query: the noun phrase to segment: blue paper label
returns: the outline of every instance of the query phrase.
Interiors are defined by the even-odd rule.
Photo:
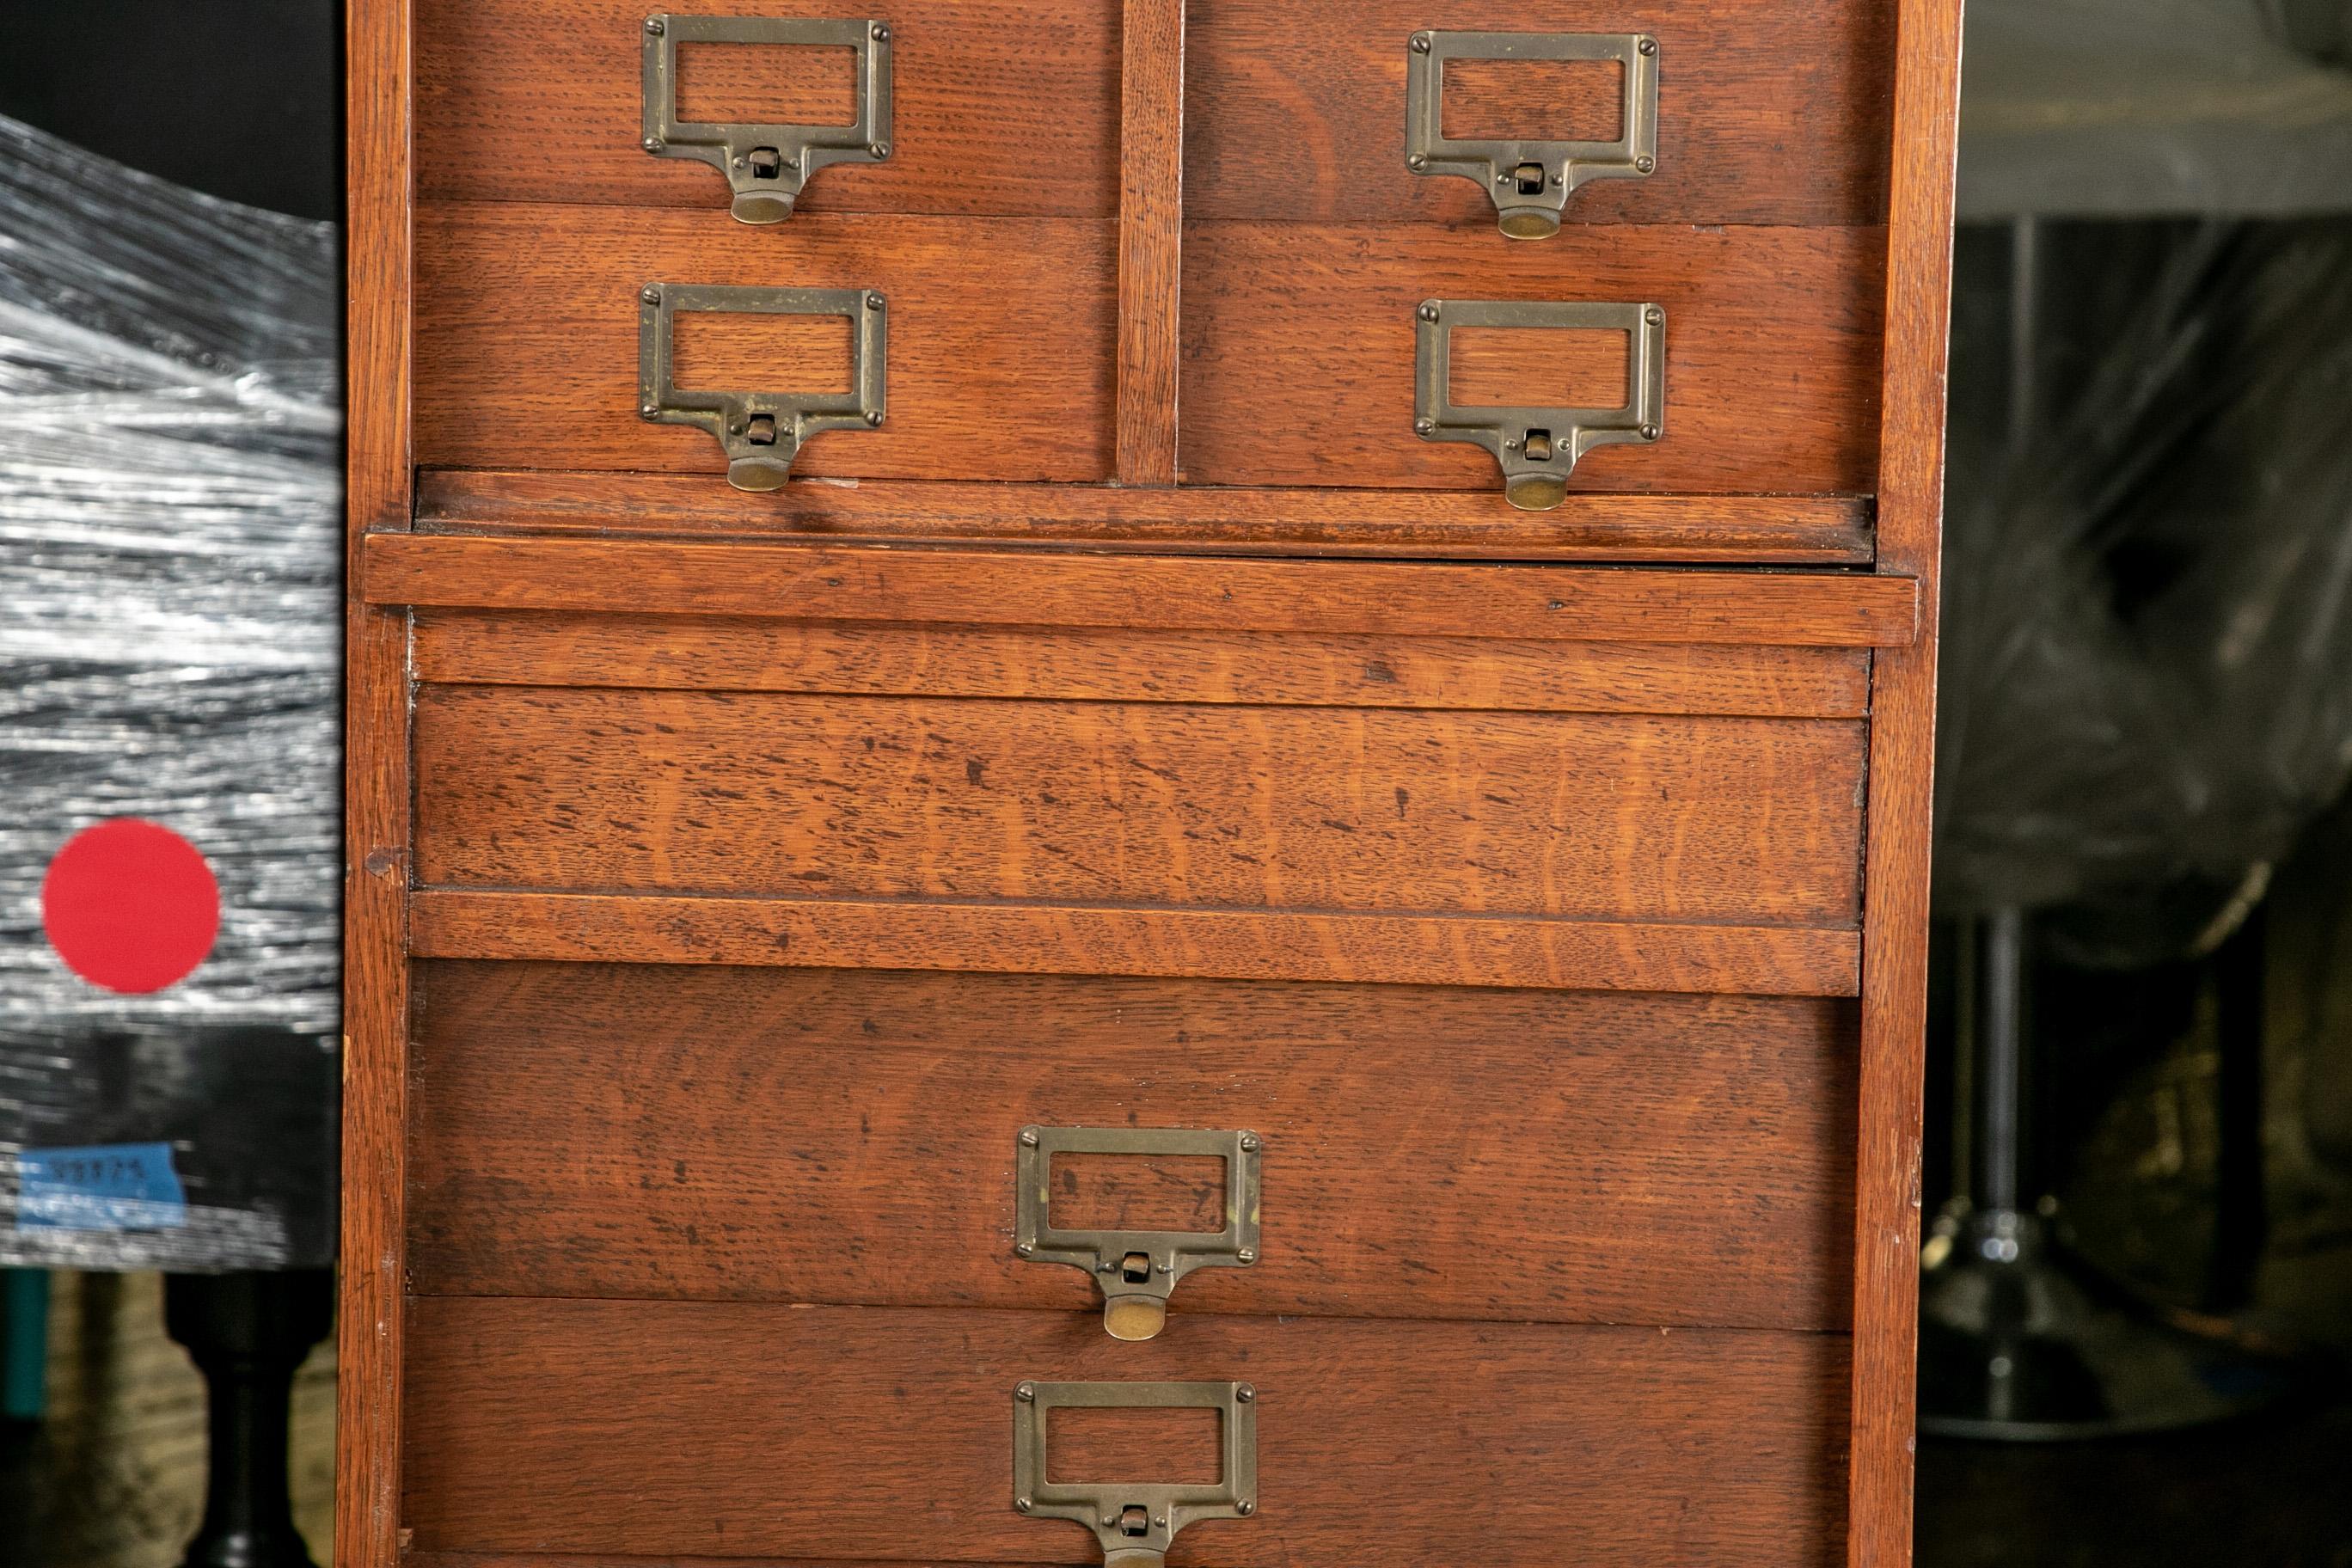
[[[170,1143],[154,1142],[25,1150],[17,1155],[17,1226],[37,1227],[103,1230],[176,1228],[186,1225],[186,1195],[175,1171]]]

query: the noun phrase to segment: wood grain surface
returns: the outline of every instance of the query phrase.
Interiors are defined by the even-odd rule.
[[[1425,441],[1414,435],[1415,310],[1424,299],[1651,302],[1665,310],[1665,433],[1661,442],[1605,447],[1586,457],[1570,483],[1580,490],[1869,493],[1876,480],[1885,232],[1875,227],[1793,229],[1570,226],[1540,244],[1433,228],[1193,221],[1185,233],[1184,473],[1195,484],[1500,489],[1494,458],[1471,444]]]
[[[427,683],[1016,698],[1415,709],[1856,718],[1866,712],[1867,654],[1851,649],[1504,641],[1455,637],[1302,637],[810,623],[759,620],[431,611],[416,617],[412,668]]]
[[[410,899],[409,952],[416,957],[546,959],[571,962],[884,968],[1028,973],[1081,973],[1264,980],[1829,996],[1856,994],[1859,935],[1852,930],[1488,917],[1131,908],[1034,902],[846,900],[818,897],[635,896],[426,890]]]
[[[1117,477],[1126,486],[1171,486],[1178,477],[1185,37],[1186,0],[1124,0],[1121,31],[1122,73],[1119,143],[1118,305],[1117,359]]]
[[[856,50],[846,47],[781,47],[761,44],[683,42],[676,49],[675,110],[677,119],[687,122],[848,126],[856,123]]]
[[[1882,498],[1886,566],[1924,579],[1926,634],[1915,647],[1874,656],[1869,867],[1855,1245],[1856,1384],[1853,1402],[1849,1562],[1855,1568],[1904,1568],[1911,1561],[1921,1166],[1935,727],[1937,576],[1940,556],[1946,392],[1961,26],[1960,0],[1902,0],[1897,151],[1888,273],[1890,333],[1885,372]]]
[[[437,531],[591,531],[599,533],[823,538],[839,542],[950,541],[1232,552],[1865,565],[1872,560],[1869,503],[1860,497],[1577,495],[1549,513],[1519,511],[1495,491],[1182,489],[1144,489],[1088,486],[795,479],[777,491],[751,493],[709,484],[709,476],[429,469],[419,475],[418,527]]]
[[[1491,202],[1470,179],[1416,175],[1404,165],[1407,41],[1415,29],[1645,31],[1661,41],[1657,172],[1644,180],[1595,180],[1572,195],[1563,216],[1574,224],[1871,225],[1885,221],[1894,35],[1891,7],[1864,0],[1659,0],[1632,12],[1563,14],[1510,0],[1469,0],[1436,10],[1419,0],[1192,0],[1187,175],[1192,212],[1200,217],[1349,224],[1360,231],[1405,219],[1483,228],[1455,242],[1502,247]],[[1592,110],[1581,104],[1548,114],[1558,138],[1591,122]]]
[[[1217,1235],[1225,1229],[1226,1163],[1222,1157],[1196,1155],[1127,1155],[1063,1152],[1051,1155],[1045,1177],[1048,1192],[1048,1225],[1064,1229],[1155,1230]]]
[[[896,0],[881,15],[892,29],[893,154],[887,162],[831,166],[811,179],[788,229],[807,216],[845,212],[1111,217],[1118,202],[1119,6],[1111,0]],[[416,161],[418,190],[425,199],[701,208],[724,218],[729,189],[719,170],[691,160],[656,157],[641,150],[643,19],[654,6],[628,0],[417,0]],[[813,11],[803,0],[727,0],[728,16],[866,14]]]
[[[450,888],[1139,903],[1161,907],[1465,913],[1852,928],[1858,916],[1864,726],[1849,721],[1637,715],[1580,715],[493,687],[421,688],[414,709],[418,883]]]
[[[425,1294],[734,1299],[1086,1310],[1095,1289],[1082,1271],[1013,1256],[1014,1139],[1024,1124],[1249,1128],[1265,1138],[1261,1262],[1192,1273],[1176,1289],[1173,1313],[1298,1314],[1838,1329],[1849,1311],[1854,1018],[1850,1002],[839,970],[435,962],[422,968],[415,1028],[409,1244],[412,1289]],[[1102,1201],[1141,1160],[1123,1155],[1057,1175],[1056,1225],[1067,1200]],[[1153,1227],[1220,1227],[1182,1198],[1148,1209]]]
[[[1090,626],[1143,629],[1459,636],[1471,631],[1500,638],[1864,647],[1909,645],[1919,619],[1916,582],[1895,575],[1318,562],[562,538],[486,538],[385,533],[365,539],[361,558],[368,602],[428,607],[605,612],[962,625]]]
[[[1442,133],[1448,138],[1612,142],[1623,137],[1625,71],[1619,60],[1517,60],[1464,58],[1448,61],[1444,68],[1439,107]]]
[[[1050,1411],[1045,1419],[1046,1476],[1055,1483],[1097,1484],[1147,1477],[1164,1484],[1214,1485],[1223,1479],[1221,1447],[1223,1417],[1216,1409],[1130,1409],[1067,1407]]]
[[[352,6],[346,20],[347,331],[345,775],[344,789],[341,1276],[336,1331],[342,1396],[338,1405],[334,1539],[344,1568],[395,1568],[402,1458],[399,1414],[404,1360],[404,1232],[408,976],[405,939],[410,799],[406,612],[366,601],[360,589],[363,534],[407,528],[413,503],[412,361],[411,9],[407,0]]]
[[[1622,331],[1460,328],[1451,334],[1447,398],[1462,406],[1527,405],[1617,407],[1626,405],[1630,392],[1632,334]]]
[[[1817,1566],[1843,1535],[1847,1346],[1843,1335],[1283,1319],[1187,1319],[1144,1345],[1109,1341],[1097,1315],[656,1302],[419,1299],[413,1306],[406,1521],[418,1551],[539,1551],[699,1556],[874,1557],[1017,1563],[1099,1562],[1092,1534],[1072,1524],[1025,1520],[1012,1510],[1011,1392],[1020,1379],[1246,1378],[1256,1390],[1260,1508],[1254,1519],[1198,1524],[1180,1537],[1171,1563],[1321,1561],[1376,1527],[1380,1553],[1400,1560],[1552,1568],[1566,1541],[1589,1568]]]
[[[799,474],[1099,481],[1112,473],[1114,226],[1107,220],[941,218],[803,213],[772,228],[739,225],[725,214],[512,205],[425,205],[416,233],[416,459],[426,466],[665,469],[707,476],[710,489],[725,490],[721,448],[703,431],[639,418],[637,289],[646,282],[876,289],[888,297],[887,423],[879,429],[830,432],[813,438],[793,465]]]

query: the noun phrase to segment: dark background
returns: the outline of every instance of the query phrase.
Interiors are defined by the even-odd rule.
[[[341,7],[333,0],[85,0],[37,5],[21,2],[0,10],[0,114],[28,122],[111,159],[230,200],[311,219],[341,218]]]

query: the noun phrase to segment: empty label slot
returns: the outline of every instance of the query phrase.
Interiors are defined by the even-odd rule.
[[[676,111],[680,121],[703,124],[848,125],[856,123],[856,51],[847,47],[701,42],[681,42],[677,56]]]
[[[1516,406],[1616,409],[1628,405],[1632,335],[1624,331],[1536,328],[1462,328],[1451,332],[1448,399],[1458,406]]]
[[[852,326],[845,316],[682,310],[673,316],[671,383],[679,389],[705,391],[754,391],[784,394],[825,394],[852,392]]]
[[[1618,61],[1532,61],[1457,58],[1444,62],[1440,96],[1442,134],[1452,139],[1616,142],[1623,137],[1624,67]]]
[[[1224,1160],[1213,1156],[1056,1153],[1050,1162],[1048,1224],[1059,1229],[1221,1233],[1225,1226]]]
[[[1046,1470],[1054,1483],[1100,1486],[1126,1483],[1148,1485],[1216,1485],[1222,1482],[1223,1412],[1211,1408],[1111,1408],[1058,1407],[1046,1413]]]

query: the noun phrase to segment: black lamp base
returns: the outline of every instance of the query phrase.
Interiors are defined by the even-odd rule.
[[[2217,1321],[2169,1310],[2135,1298],[2073,1252],[2043,1215],[2011,1210],[1979,1211],[1957,1202],[1939,1217],[1924,1255],[1918,1427],[1933,1436],[2019,1442],[2092,1438],[2183,1428],[2252,1414],[2309,1389],[2315,1380],[2310,1363]]]
[[[294,1372],[332,1325],[332,1276],[326,1269],[274,1273],[167,1276],[166,1328],[186,1350],[207,1383],[209,1424],[207,1500],[203,1522],[184,1560],[184,1568],[315,1568],[292,1520],[288,1484],[289,1401]]]

